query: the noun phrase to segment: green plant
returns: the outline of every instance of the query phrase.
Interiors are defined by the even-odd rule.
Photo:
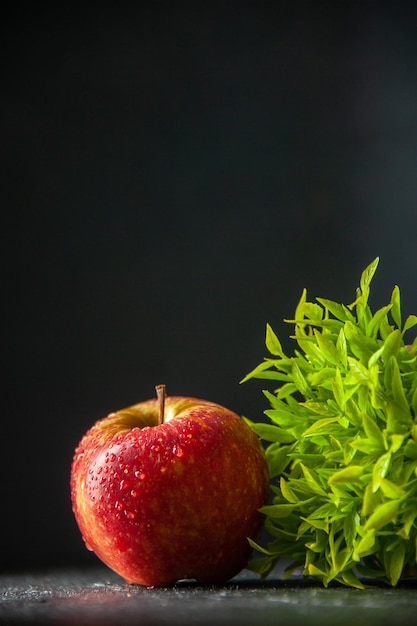
[[[417,511],[417,337],[410,345],[405,343],[404,334],[417,324],[417,316],[411,315],[402,323],[400,289],[395,285],[389,303],[373,313],[369,305],[370,284],[379,262],[377,257],[362,273],[355,301],[349,306],[322,298],[309,303],[305,289],[295,310],[295,319],[283,321],[293,324],[296,348],[292,357],[286,355],[278,338],[268,323],[266,330],[266,347],[270,355],[241,381],[253,378],[264,379],[280,384],[276,390],[263,392],[271,406],[265,412],[267,423],[245,420],[264,442],[270,471],[271,503],[264,507],[265,527],[271,537],[265,545],[251,544],[261,555],[250,562],[249,568],[266,577],[280,559],[289,560],[287,576],[299,569],[304,575],[319,578],[326,587],[334,579],[345,585],[362,588],[367,577],[376,578],[394,586],[405,573],[416,575]]]

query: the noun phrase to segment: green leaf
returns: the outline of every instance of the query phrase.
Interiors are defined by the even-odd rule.
[[[378,444],[373,440],[366,438],[361,438],[359,437],[351,441],[349,445],[355,450],[358,450],[368,455],[373,455],[380,452],[380,448]]]
[[[315,329],[314,333],[317,344],[325,360],[329,363],[334,365],[338,365],[339,361],[336,347],[335,347],[334,343],[325,336],[319,331]]]
[[[292,374],[293,380],[298,389],[303,395],[308,396],[310,395],[310,388],[297,363],[294,358],[292,368]]]
[[[252,422],[246,418],[244,418],[246,422],[251,428],[258,436],[259,438],[269,442],[273,442],[288,443],[294,441],[294,436],[278,426],[262,423],[256,423]]]
[[[274,355],[283,357],[285,356],[280,342],[277,336],[270,325],[268,323],[266,326],[266,334],[265,341],[266,347],[270,353]]]
[[[361,274],[360,283],[360,287],[357,291],[357,299],[347,307],[351,310],[356,307],[358,316],[358,323],[363,326],[365,310],[369,294],[370,284],[377,268],[379,261],[378,257],[369,264]]]
[[[368,483],[365,488],[362,505],[362,513],[366,518],[374,511],[381,502],[381,497],[379,492],[376,494],[372,488],[372,484]]]
[[[381,479],[385,477],[389,469],[391,462],[392,457],[391,452],[387,452],[380,457],[375,464],[372,471],[372,488],[375,493],[380,487]]]
[[[361,477],[364,472],[364,467],[356,465],[352,465],[345,468],[339,470],[334,473],[329,479],[329,484],[347,484],[357,482],[359,482]]]
[[[368,384],[370,380],[370,376],[369,371],[360,361],[351,357],[348,357],[349,372],[350,376],[349,382],[352,383]]]
[[[281,476],[280,481],[280,486],[281,492],[283,496],[288,502],[293,503],[293,504],[298,503],[299,499],[297,497],[291,489],[288,484],[284,477]]]
[[[277,409],[268,409],[264,411],[265,415],[273,422],[281,427],[289,429],[296,423],[297,417],[288,409]]]
[[[300,306],[300,310],[302,314],[302,317],[309,321],[313,323],[317,323],[322,321],[323,317],[323,310],[318,304],[306,301]]]
[[[379,257],[376,257],[365,269],[361,274],[360,283],[360,288],[362,293],[366,292],[369,288],[374,275],[377,269],[379,262]]]
[[[262,558],[252,559],[247,566],[246,566],[248,570],[260,575],[263,578],[267,577],[272,570],[276,563],[277,559],[273,559],[270,557],[260,557]]]
[[[318,415],[330,417],[335,417],[335,411],[329,407],[328,403],[323,401],[319,402],[311,400],[301,403],[301,405],[310,411]]]
[[[277,443],[272,443],[266,449],[265,453],[270,475],[271,479],[282,474],[286,468],[289,462],[288,453],[288,446]]]
[[[387,337],[384,342],[383,347],[383,356],[386,362],[392,357],[397,357],[400,347],[402,343],[402,336],[400,330],[393,330]]]
[[[328,434],[333,433],[334,429],[333,425],[338,422],[338,418],[335,416],[332,417],[319,419],[319,420],[314,422],[309,428],[304,431],[303,437],[309,437],[313,435],[322,434]]]
[[[403,488],[391,481],[383,477],[379,477],[379,483],[381,490],[386,497],[390,499],[400,499],[405,497],[406,493]]]
[[[321,304],[333,314],[335,318],[343,322],[348,320],[355,324],[355,318],[346,306],[337,302],[330,300],[322,298],[317,298],[317,301]]]
[[[409,315],[406,319],[403,329],[403,335],[410,329],[416,325],[417,325],[417,315]]]
[[[341,328],[338,336],[336,345],[337,357],[340,364],[345,368],[347,367],[347,345],[345,333],[343,328]]]
[[[277,397],[280,399],[284,399],[290,395],[294,394],[297,390],[297,386],[293,383],[284,383],[277,391]]]
[[[371,416],[366,413],[361,414],[364,431],[370,441],[372,441],[377,449],[387,449],[387,444],[384,436],[377,424],[375,420]]]
[[[304,315],[303,313],[304,307],[305,301],[306,303],[307,294],[307,290],[304,288],[301,295],[298,303],[295,310],[295,319],[303,319]]]
[[[355,548],[354,553],[354,560],[358,561],[365,556],[372,554],[372,549],[374,548],[375,544],[376,533],[374,527],[366,532],[361,538]]]
[[[392,303],[388,305],[384,306],[377,311],[373,316],[371,320],[368,324],[367,330],[367,334],[372,337],[376,336],[379,330],[382,321],[387,319],[387,316],[392,307]]]
[[[409,411],[409,407],[407,399],[404,388],[402,383],[401,374],[397,363],[395,361],[394,367],[392,373],[392,383],[391,387],[393,395],[394,400],[398,407],[398,409],[408,417],[410,417]]]
[[[342,573],[342,580],[347,586],[355,588],[362,590],[366,589],[366,587],[359,579],[355,574],[353,570],[348,570],[343,572]]]
[[[393,500],[380,504],[367,520],[364,527],[365,530],[375,529],[379,529],[396,520],[398,514],[399,508],[399,504],[398,500]]]
[[[392,317],[398,329],[401,329],[402,323],[401,308],[401,304],[400,291],[398,286],[396,285],[393,290],[391,298],[391,303],[392,307],[391,312]]]
[[[273,504],[271,505],[266,505],[260,508],[260,512],[264,514],[273,519],[277,519],[284,518],[290,515],[296,507],[296,504]]]
[[[403,525],[397,532],[398,536],[399,536],[407,541],[410,537],[410,533],[414,525],[416,518],[417,511],[414,511],[405,518],[405,521]]]
[[[384,352],[384,345],[383,345],[370,356],[368,363],[368,370],[376,365],[377,365],[378,360],[383,356]]]
[[[404,566],[405,554],[405,544],[402,540],[397,546],[394,551],[390,553],[386,553],[388,557],[388,573],[391,585],[395,586],[400,578],[403,571]]]
[[[251,547],[259,552],[268,556],[274,556],[274,553],[270,550],[267,549],[263,546],[262,546],[249,537],[248,536],[248,541]]]
[[[313,473],[313,472],[308,469],[304,464],[300,464],[302,469],[303,474],[306,480],[308,485],[312,492],[319,495],[326,496],[326,492],[321,486],[319,481]]]
[[[335,377],[333,380],[332,388],[335,399],[338,405],[343,412],[346,406],[346,401],[344,391],[343,382],[339,368],[336,368],[336,372]]]
[[[248,380],[252,378],[257,378],[266,370],[273,366],[274,361],[271,359],[266,359],[257,366],[252,370],[242,379],[241,379],[240,383],[246,382]]]
[[[302,518],[300,518],[307,522],[308,522],[309,525],[318,530],[323,531],[327,534],[329,529],[329,522],[325,520],[319,519],[313,518],[315,517],[311,517],[307,518],[303,517]],[[327,541],[327,536],[326,538],[323,534],[322,538],[322,542]]]

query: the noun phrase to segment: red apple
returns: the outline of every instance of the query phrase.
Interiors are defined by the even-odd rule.
[[[226,581],[241,571],[247,563],[251,552],[248,537],[255,539],[263,522],[259,508],[268,502],[269,478],[264,452],[257,437],[241,417],[230,410],[212,402],[188,397],[165,397],[164,386],[157,386],[158,397],[111,414],[100,420],[85,434],[75,452],[71,472],[71,494],[74,513],[85,543],[101,560],[128,582],[149,586],[170,585],[181,579],[195,579],[202,583],[218,583]]]

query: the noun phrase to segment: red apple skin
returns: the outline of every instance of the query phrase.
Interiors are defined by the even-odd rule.
[[[269,478],[264,452],[257,437],[240,416],[218,404],[194,398],[167,396],[165,403],[165,422],[158,425],[158,400],[149,400],[112,414],[100,420],[85,434],[75,452],[71,472],[71,495],[74,514],[86,545],[106,564],[128,582],[148,586],[170,585],[181,579],[195,579],[202,583],[219,583],[227,581],[241,571],[247,563],[251,553],[248,537],[255,539],[260,530],[263,518],[258,509],[268,502]]]

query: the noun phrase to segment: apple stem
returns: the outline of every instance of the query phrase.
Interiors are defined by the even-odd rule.
[[[159,403],[159,407],[158,424],[160,425],[164,423],[165,413],[165,406],[166,390],[166,386],[163,384],[161,384],[156,386],[156,392]]]

